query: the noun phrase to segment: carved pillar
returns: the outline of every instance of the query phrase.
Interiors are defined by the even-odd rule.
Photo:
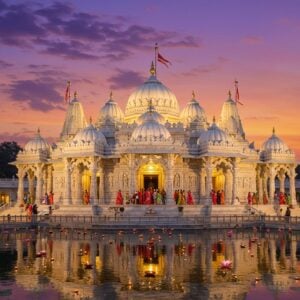
[[[233,171],[232,188],[232,203],[235,203],[235,199],[237,196],[237,185],[238,169],[238,159],[236,158],[234,158],[233,163]]]
[[[105,186],[104,185],[104,176],[103,167],[101,167],[99,173],[99,204],[105,204],[105,203],[104,194],[105,196],[104,190]]]
[[[42,171],[42,176],[43,180],[42,185],[42,198],[44,194],[45,195],[46,192],[47,194],[48,188],[48,172],[46,167],[43,173]]]
[[[292,165],[290,167],[290,173],[289,184],[291,200],[291,204],[293,205],[297,205],[296,197],[295,182],[295,178],[296,176],[295,171],[295,167],[296,166]]]
[[[70,257],[71,245],[69,240],[65,240],[67,241],[62,241],[63,245],[63,269],[62,267],[63,273],[63,277],[64,281],[67,281],[69,279],[71,267],[71,261]]]
[[[34,185],[35,181],[34,174],[32,172],[28,172],[27,174],[28,184],[28,188],[29,194],[31,199],[33,200],[35,196],[34,193]]]
[[[36,175],[37,179],[36,190],[36,196],[35,203],[42,203],[42,186],[43,182],[42,173],[42,165],[40,164],[37,165]]]
[[[285,177],[286,177],[284,173],[285,172],[280,172],[279,181],[280,187],[279,191],[280,189],[280,192],[285,193]]]
[[[272,204],[273,204],[274,200],[275,186],[275,178],[276,174],[275,172],[274,165],[271,164],[270,167],[270,182],[269,199],[269,203]]]
[[[130,172],[129,181],[129,194],[132,195],[133,195],[136,189],[135,186],[135,169],[134,165],[135,155],[133,154],[129,154],[129,168]]]
[[[65,157],[64,162],[65,182],[65,186],[64,197],[63,204],[66,205],[70,205],[71,203],[71,164],[67,157],[66,159]]]
[[[231,199],[232,195],[231,190],[232,190],[231,185],[231,171],[228,167],[228,169],[226,169],[225,176],[225,191],[224,189],[225,197],[225,204],[227,205],[231,203]]]
[[[203,200],[201,199],[205,198],[206,194],[205,187],[205,172],[204,168],[201,168],[200,171],[200,199]]]
[[[263,194],[269,195],[268,194],[268,186],[267,188],[268,178],[266,172],[264,172],[263,183]],[[262,204],[263,203],[263,199],[261,199],[261,202],[258,203]]]
[[[271,269],[272,273],[276,273],[277,269],[276,268],[276,244],[274,240],[272,239],[273,240],[269,240],[270,257]]]
[[[263,203],[263,180],[261,171],[259,169],[258,178],[258,200],[259,202],[257,203]]]
[[[209,205],[212,205],[212,202],[210,198],[210,194],[213,187],[212,184],[212,167],[211,158],[209,157],[207,157],[206,164],[206,198],[208,202]]]
[[[172,201],[173,197],[173,192],[174,192],[173,188],[174,170],[174,155],[172,154],[168,154],[167,163],[167,168],[166,181],[167,187],[166,194],[167,192],[166,199],[166,204],[169,205],[174,203],[174,201]]]
[[[291,238],[290,245],[290,268],[292,272],[296,271],[297,265],[297,254],[296,256],[297,248],[297,243],[296,236],[293,235]]]
[[[53,175],[52,168],[53,167],[49,166],[48,169],[47,187],[47,191],[49,194],[49,192],[53,191]]]
[[[82,188],[82,175],[79,165],[76,170],[75,177],[76,175],[76,196],[74,201],[74,204],[79,205],[83,204],[83,198],[82,200],[83,195]]]
[[[24,171],[22,169],[18,168],[18,175],[17,173],[18,179],[18,187],[17,198],[17,202],[18,206],[21,206],[19,205],[24,204]]]
[[[91,177],[90,194],[90,204],[92,205],[96,203],[97,193],[97,164],[95,160],[95,158],[91,158],[91,163],[90,167]]]

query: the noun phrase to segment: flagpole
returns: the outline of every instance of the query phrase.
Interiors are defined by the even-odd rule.
[[[155,54],[154,62],[155,72],[156,77],[157,75],[157,57],[158,45],[159,44],[155,43],[155,51],[154,55]]]

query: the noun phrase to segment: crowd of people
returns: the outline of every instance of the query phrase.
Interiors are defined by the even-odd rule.
[[[175,190],[173,197],[174,200],[176,205],[186,205],[184,204],[192,205],[194,204],[194,200],[192,194],[190,190],[186,194],[185,190]]]
[[[290,194],[281,192],[277,193],[276,191],[274,194],[274,202],[275,204],[284,205],[291,205],[291,198]],[[249,205],[262,204],[268,204],[269,202],[268,196],[267,196],[266,192],[263,193],[263,197],[262,202],[261,204],[258,196],[257,193],[253,193],[249,192],[247,197],[247,201]]]
[[[135,191],[135,193],[134,194],[130,196],[128,191],[127,193],[126,191],[125,198],[123,196],[121,190],[118,191],[115,203],[117,204],[115,205],[131,204],[152,205],[150,204],[165,205],[166,203],[166,193],[164,189],[156,189],[149,187],[151,188],[144,189],[146,190],[142,189],[139,191]]]
[[[214,205],[224,205],[225,203],[225,194],[223,190],[218,190],[217,192],[213,189],[212,189],[210,194],[212,203]]]

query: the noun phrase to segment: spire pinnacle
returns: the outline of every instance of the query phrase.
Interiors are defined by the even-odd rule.
[[[156,72],[153,61],[152,60],[150,71],[150,73],[153,77],[156,73]]]
[[[90,115],[89,122],[91,126],[92,124],[92,117]]]
[[[275,127],[273,127],[272,132],[274,136],[275,133]]]
[[[111,91],[110,90],[109,100],[112,100],[113,96],[113,92]]]
[[[37,130],[37,134],[40,135],[40,128],[38,126]]]
[[[230,100],[231,98],[231,91],[229,89],[228,94]]]
[[[192,99],[195,100],[195,93],[193,89],[192,94]]]
[[[78,94],[76,90],[74,93],[74,99],[77,99],[77,96]]]
[[[213,116],[213,123],[217,122],[216,121],[215,116]]]

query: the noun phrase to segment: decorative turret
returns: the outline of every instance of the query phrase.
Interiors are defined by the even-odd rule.
[[[124,114],[122,110],[117,103],[113,100],[113,96],[112,92],[110,92],[110,96],[108,101],[105,104],[100,110],[98,121],[98,122],[100,126],[106,122],[108,121],[114,124],[123,122],[124,116]]]
[[[200,106],[199,102],[195,99],[195,94],[193,90],[192,95],[192,99],[183,110],[180,116],[181,119],[184,125],[187,126],[194,122],[198,123],[201,127],[205,128],[206,126],[206,117],[204,109]]]
[[[48,143],[40,134],[40,129],[38,129],[36,134],[34,138],[27,143],[24,148],[25,152],[30,152],[45,151],[49,151],[50,149],[50,147]]]
[[[74,99],[68,104],[65,120],[62,131],[60,135],[61,142],[62,141],[66,141],[72,139],[78,132],[80,130],[86,127],[88,125],[87,124],[82,106],[82,104],[78,101],[77,97],[77,93],[75,91],[74,95]]]
[[[179,107],[178,102],[175,96],[167,87],[157,80],[154,64],[152,62],[150,70],[150,76],[147,81],[146,81],[131,94],[128,100],[125,111],[125,121],[128,123],[132,123],[137,121],[140,115],[144,113],[147,109],[148,105],[148,100],[152,98],[152,100],[157,112],[163,116],[165,120],[171,123],[177,123],[179,119]]]
[[[219,123],[220,128],[221,128],[226,131],[229,135],[235,137],[235,138],[244,140],[245,139],[245,135],[237,108],[236,101],[232,100],[231,96],[231,92],[229,90],[228,96],[228,100],[224,102],[221,113],[221,117]]]

